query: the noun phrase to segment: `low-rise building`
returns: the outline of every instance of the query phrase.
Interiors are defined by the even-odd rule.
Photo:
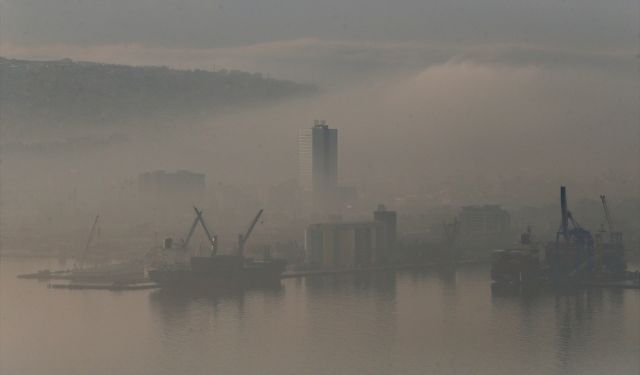
[[[305,235],[305,246],[307,263],[315,266],[326,267],[349,268],[371,265],[376,262],[379,248],[378,244],[382,230],[382,224],[375,222],[357,222],[353,223],[320,223],[308,225]]]
[[[305,248],[306,262],[313,266],[328,268],[346,268],[363,267],[386,262],[394,248],[397,235],[397,227],[396,212],[386,210],[382,205],[374,214],[374,221],[360,222],[328,222],[312,224],[308,226],[305,232]]]
[[[461,230],[464,235],[496,235],[508,233],[510,230],[510,217],[509,213],[498,205],[485,205],[481,206],[464,206],[459,216],[461,224]]]
[[[143,173],[139,175],[139,188],[141,193],[156,196],[185,195],[194,195],[198,197],[204,193],[205,189],[205,175],[185,170],[179,170],[175,172],[168,172],[161,170]]]

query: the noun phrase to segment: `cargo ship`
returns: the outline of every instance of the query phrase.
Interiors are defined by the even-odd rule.
[[[285,269],[286,261],[279,259],[257,261],[244,258],[238,255],[215,255],[208,257],[191,257],[187,267],[176,265],[155,269],[149,271],[149,279],[162,287],[196,287],[201,286],[209,288],[245,287],[254,287],[278,284],[281,276]]]
[[[538,244],[533,241],[531,227],[528,227],[526,232],[521,235],[519,246],[517,247],[504,250],[495,250],[492,255],[491,270],[491,276],[493,281],[497,283],[534,283],[538,281],[541,275],[541,264],[539,254],[540,253]]]
[[[245,245],[263,211],[259,211],[244,235],[239,235],[237,254],[233,255],[217,255],[217,236],[212,236],[202,216],[202,212],[195,207],[196,217],[185,240],[178,246],[174,248],[172,239],[165,239],[163,248],[165,252],[172,252],[178,255],[178,261],[161,264],[149,270],[148,275],[150,280],[165,288],[203,287],[208,288],[257,287],[278,284],[286,266],[286,261],[282,259],[273,259],[267,256],[262,261],[243,257]],[[203,228],[211,245],[211,256],[188,256],[188,244],[198,223]]]

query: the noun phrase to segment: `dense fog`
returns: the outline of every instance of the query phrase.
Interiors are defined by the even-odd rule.
[[[0,0],[0,375],[9,374],[194,374],[417,374],[581,374],[640,374],[640,0]]]
[[[345,18],[333,18],[327,7],[315,10],[317,18],[303,22],[315,5],[238,3],[211,5],[195,1],[184,7],[165,1],[143,20],[136,5],[121,3],[126,12],[102,12],[104,6],[89,1],[75,7],[64,1],[46,5],[58,25],[46,33],[39,21],[41,8],[32,4],[6,1],[2,43],[2,57],[69,64],[68,76],[42,77],[30,70],[8,83],[10,60],[5,60],[3,93],[2,114],[2,237],[13,238],[39,234],[85,233],[92,216],[101,211],[104,226],[113,225],[113,233],[140,233],[178,236],[189,224],[192,203],[202,205],[216,227],[235,234],[261,206],[290,219],[307,215],[297,191],[297,132],[320,118],[339,131],[339,184],[357,191],[357,199],[343,215],[363,218],[380,202],[406,213],[421,212],[448,220],[460,206],[472,204],[499,204],[515,210],[525,207],[555,207],[559,185],[568,185],[573,200],[596,200],[603,193],[625,210],[623,222],[635,232],[639,224],[633,218],[638,192],[638,116],[637,59],[633,51],[631,2],[619,1],[604,14],[599,4],[523,4],[503,9],[498,2],[423,5],[408,1],[395,10],[377,2],[361,9],[359,0],[337,6]],[[171,199],[163,213],[156,203],[143,204],[137,176],[153,170],[187,170],[206,174],[206,195]],[[79,68],[93,65],[74,61],[124,64],[141,68],[102,66],[108,74]],[[390,30],[384,15],[406,19]],[[237,31],[233,21],[249,21],[250,27]],[[411,14],[420,10],[430,10],[426,21]],[[204,13],[225,24],[205,22]],[[88,27],[98,14],[106,21]],[[165,20],[166,29],[159,29],[155,18]],[[285,23],[288,28],[275,28],[274,19]],[[585,19],[608,28],[602,32]],[[159,218],[173,224],[158,227]],[[449,14],[450,23],[442,23],[441,16]],[[556,17],[543,16],[553,9]],[[517,27],[517,18],[528,20]]]

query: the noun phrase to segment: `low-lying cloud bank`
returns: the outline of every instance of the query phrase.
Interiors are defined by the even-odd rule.
[[[86,46],[68,45],[64,44],[26,47],[8,43],[0,44],[2,55],[9,57],[32,59],[70,58],[76,60],[136,65],[163,65],[178,68],[214,70],[224,68],[269,74],[276,78],[291,79],[302,82],[312,82],[331,87],[364,79],[370,79],[371,74],[385,75],[408,71],[417,72],[428,66],[453,61],[463,62],[469,60],[486,63],[564,67],[575,69],[601,69],[617,74],[633,74],[635,70],[636,52],[622,49],[583,49],[559,48],[547,45],[486,43],[482,44],[442,44],[419,42],[378,42],[326,40],[311,38],[302,38],[226,48],[187,48],[153,47],[137,44],[110,44]]]
[[[371,44],[304,39],[245,47],[205,50],[152,49],[133,45],[84,48],[58,46],[39,50],[13,49],[13,56],[50,58],[60,52],[73,59],[138,64],[168,65],[177,67],[228,68],[267,72],[274,76],[322,83],[324,90],[314,97],[294,99],[269,107],[212,117],[198,124],[176,122],[161,134],[127,133],[127,141],[90,153],[59,159],[6,158],[3,167],[10,181],[11,172],[23,183],[35,186],[91,186],[104,189],[147,170],[184,168],[207,173],[209,184],[265,187],[296,179],[296,130],[311,125],[314,119],[326,119],[330,125],[340,129],[340,179],[344,184],[357,187],[362,194],[381,201],[401,196],[414,196],[431,203],[502,203],[516,205],[554,201],[559,184],[570,184],[573,196],[596,196],[602,192],[618,197],[638,196],[638,99],[634,57],[627,51],[552,51],[544,48],[505,46],[438,46],[416,43]]]
[[[525,204],[527,199],[543,199],[548,193],[554,196],[559,183],[574,183],[575,189],[588,195],[604,190],[629,197],[635,193],[638,179],[637,98],[633,82],[617,76],[589,70],[479,63],[466,61],[434,65],[417,74],[409,74],[388,80],[370,81],[308,100],[291,103],[264,111],[212,121],[210,126],[213,142],[220,127],[233,123],[227,136],[246,140],[239,155],[252,155],[251,150],[260,150],[265,154],[253,163],[257,178],[285,177],[295,171],[295,129],[309,125],[312,119],[322,118],[340,129],[341,176],[345,183],[356,185],[362,191],[374,191],[378,194],[402,194],[448,191],[454,201],[502,201]]]

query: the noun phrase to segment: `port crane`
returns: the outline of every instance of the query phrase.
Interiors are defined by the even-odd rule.
[[[622,242],[622,232],[616,231],[614,225],[612,217],[606,200],[606,197],[603,193],[600,197],[602,204],[605,217],[609,231],[610,239],[610,243],[617,243]]]
[[[567,275],[571,278],[581,274],[590,277],[595,273],[605,272],[615,274],[623,274],[626,269],[626,264],[622,239],[622,233],[615,230],[605,195],[600,196],[611,239],[608,243],[602,241],[596,236],[595,244],[591,232],[581,227],[567,209],[565,188],[561,187],[562,232],[566,243],[562,246],[555,245],[557,249],[561,249],[565,254],[554,253],[552,266],[567,262],[566,255],[573,253],[575,258],[572,262],[564,263],[569,271]],[[568,221],[572,223],[573,229],[567,229]]]
[[[549,250],[546,257],[552,272],[553,280],[559,280],[565,278],[572,278],[579,275],[584,276],[593,274],[594,252],[594,242],[593,237],[590,231],[582,228],[567,207],[567,198],[565,186],[561,186],[560,196],[561,210],[561,225],[556,237],[556,242]],[[561,236],[565,241],[560,241]],[[571,228],[568,227],[571,222]]]
[[[199,223],[205,232],[208,239],[210,243],[212,251],[212,256],[216,255],[217,251],[217,243],[216,236],[212,236],[206,224],[202,215],[203,212],[194,206],[193,208],[196,214],[196,217],[193,222],[186,237],[182,246],[185,250],[186,249],[193,235],[198,224]]]
[[[244,235],[239,233],[238,238],[238,244],[239,254],[242,258],[244,254],[245,245],[249,238],[259,219],[263,212],[263,209],[260,209],[256,216],[254,218],[249,227]]]
[[[606,197],[603,193],[600,197],[609,232],[609,241],[603,241],[603,237],[599,236],[598,243],[599,264],[603,269],[613,273],[622,273],[627,269],[625,257],[623,240],[623,236],[622,232],[616,230],[606,199]]]
[[[98,214],[97,214],[93,222],[92,226],[90,230],[89,236],[82,255],[81,260],[80,258],[79,268],[83,267],[90,247],[94,237],[98,223],[100,215]]]
[[[545,251],[544,263],[540,265],[535,264],[531,269],[527,278],[522,278],[522,271],[529,262],[529,258],[525,258],[520,255],[502,251],[498,255],[492,262],[491,276],[494,281],[499,283],[510,282],[542,282],[549,281],[557,285],[565,283],[576,285],[591,285],[638,288],[638,277],[633,273],[626,271],[626,266],[623,242],[607,242],[596,236],[595,241],[590,231],[580,226],[567,207],[567,196],[565,187],[561,186],[560,193],[561,223],[556,235],[555,241],[548,244]],[[603,194],[601,197],[610,232],[616,233],[606,200]],[[518,278],[513,276],[519,274]]]
[[[561,234],[566,243],[576,243],[583,245],[592,242],[592,237],[591,232],[581,227],[570,211],[568,210],[567,205],[566,188],[561,185],[561,226],[558,234],[558,238]],[[571,225],[571,230],[569,227],[569,222]]]

